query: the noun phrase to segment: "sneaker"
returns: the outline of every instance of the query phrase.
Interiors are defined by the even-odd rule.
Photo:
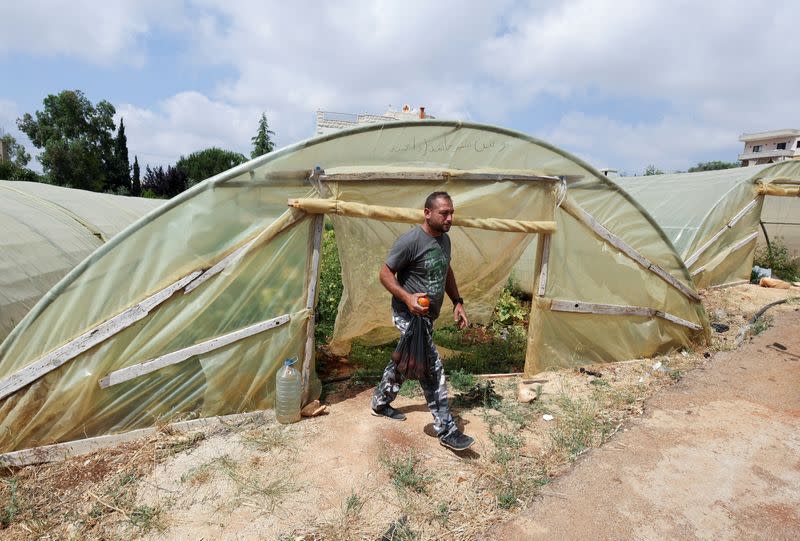
[[[467,449],[474,444],[475,439],[464,434],[460,430],[456,429],[446,435],[439,438],[440,444],[455,451],[462,451]]]
[[[393,420],[402,421],[406,420],[406,415],[388,405],[387,405],[376,408],[378,409],[372,408],[372,416],[382,417],[386,417]]]

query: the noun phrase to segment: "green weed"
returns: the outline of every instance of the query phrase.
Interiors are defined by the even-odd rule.
[[[498,505],[504,509],[508,509],[512,508],[517,504],[518,500],[516,493],[512,488],[508,487],[500,490],[497,496]]]
[[[513,296],[510,289],[507,287],[502,290],[495,307],[494,318],[495,323],[503,327],[508,327],[517,324],[522,324],[528,312],[522,305],[518,299]]]
[[[443,501],[438,504],[434,517],[439,523],[446,524],[450,520],[451,506],[452,504],[448,502]]]
[[[560,412],[558,423],[551,431],[550,436],[555,449],[573,459],[592,446],[598,437],[602,438],[604,427],[602,423],[595,419],[595,407],[589,401],[571,398],[563,394],[558,401]]]
[[[377,346],[369,346],[356,339],[352,344],[351,352],[348,357],[351,363],[361,369],[381,374],[390,360],[396,344],[388,344]]]
[[[420,386],[416,380],[405,380],[401,386],[399,393],[402,396],[409,398],[414,398],[422,395],[422,392]]]
[[[266,452],[278,448],[286,447],[289,443],[291,438],[286,431],[278,428],[260,428],[249,431],[242,434],[241,439],[246,443],[253,445],[260,451]]]
[[[345,516],[350,517],[355,516],[359,514],[363,508],[365,501],[359,496],[355,492],[351,492],[351,493],[345,501],[344,506],[344,512]]]
[[[511,462],[519,458],[519,451],[524,444],[524,439],[518,435],[513,434],[509,432],[489,432],[490,439],[494,445],[495,449],[491,459],[503,466],[507,466]]]
[[[7,485],[9,493],[8,500],[0,511],[0,525],[3,528],[7,528],[13,523],[16,516],[19,512],[18,490],[19,486],[19,480],[15,477],[3,478],[2,482]]]
[[[419,468],[419,459],[412,450],[406,456],[389,456],[385,455],[380,458],[381,464],[387,469],[395,487],[402,492],[406,490],[410,490],[417,493],[425,493],[428,485],[433,481],[433,477],[425,471]]]
[[[147,505],[134,507],[130,514],[130,522],[142,531],[146,532],[152,529],[162,530],[164,527],[162,520],[162,511],[160,507],[155,507]]]
[[[159,445],[159,458],[165,458],[196,448],[206,437],[205,433],[201,432],[195,432],[191,434],[179,436],[165,441]]]
[[[196,467],[192,468],[181,475],[180,480],[183,483],[188,483],[194,486],[204,484],[210,480],[212,472],[212,463],[207,463]]]
[[[335,238],[335,233],[329,220],[326,218],[321,249],[319,283],[317,309],[317,321],[315,327],[315,336],[318,343],[326,343],[332,335],[336,316],[343,289],[341,274],[341,266]]]
[[[475,378],[473,374],[464,371],[458,368],[457,370],[451,371],[448,378],[450,384],[454,390],[462,392],[468,392],[475,384]]]
[[[454,408],[469,408],[479,406],[486,408],[495,408],[502,402],[502,398],[494,389],[492,381],[489,380],[476,383],[465,392],[459,393],[454,396],[452,402]]]
[[[679,370],[671,370],[669,373],[670,378],[674,381],[679,381],[683,378],[685,374],[683,371]]]
[[[390,525],[389,529],[380,537],[380,541],[413,541],[418,539],[418,534],[411,529],[406,516],[405,515]]]
[[[772,269],[773,275],[784,280],[792,282],[800,280],[800,258],[796,257],[792,257],[790,251],[783,242],[783,239],[779,237],[771,241],[769,248],[765,247],[760,247],[756,250],[754,258],[754,264],[763,268],[767,268]]]
[[[761,315],[751,326],[751,332],[753,335],[757,335],[765,331],[772,325],[773,321],[773,317],[770,315]]]

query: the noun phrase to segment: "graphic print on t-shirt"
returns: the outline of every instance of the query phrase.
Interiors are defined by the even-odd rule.
[[[437,247],[428,251],[425,255],[424,265],[427,271],[426,288],[427,293],[432,297],[437,298],[442,297],[444,293],[448,262],[442,250]]]

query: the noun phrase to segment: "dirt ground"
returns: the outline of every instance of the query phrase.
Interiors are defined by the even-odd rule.
[[[715,334],[711,347],[680,351],[668,356],[586,367],[603,373],[599,378],[572,369],[539,374],[541,397],[529,405],[514,401],[519,378],[496,379],[494,389],[505,398],[497,408],[455,406],[459,425],[478,441],[470,451],[456,454],[441,446],[432,432],[431,417],[421,396],[398,398],[394,405],[409,416],[404,423],[373,417],[368,407],[371,390],[357,390],[332,401],[329,414],[282,427],[266,412],[262,418],[199,433],[159,435],[136,444],[55,464],[22,468],[0,483],[0,505],[12,495],[13,517],[4,507],[9,525],[0,535],[3,539],[279,539],[283,541],[382,539],[439,539],[621,538],[800,538],[800,369],[799,304],[783,304],[770,310],[774,327],[738,346],[740,329],[758,308],[773,300],[800,295],[800,289],[772,290],[747,285],[707,293],[703,300],[712,321],[729,325],[730,331]],[[787,351],[768,348],[776,341]]]
[[[514,519],[493,531],[488,538],[501,540],[532,539],[747,539],[800,539],[800,311],[777,314],[773,326],[737,350],[717,354],[710,363],[648,402],[647,415],[633,422],[606,445],[581,459],[571,472],[547,487],[540,499]],[[776,342],[785,346],[786,350],[774,349]]]

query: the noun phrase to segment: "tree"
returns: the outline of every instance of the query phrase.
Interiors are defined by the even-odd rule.
[[[214,147],[195,152],[186,157],[181,156],[174,167],[185,172],[189,181],[189,186],[196,184],[219,173],[227,170],[246,161],[246,157],[242,154]]]
[[[262,113],[259,123],[257,133],[251,140],[254,148],[251,154],[251,158],[255,158],[264,154],[271,152],[274,148],[274,144],[271,139],[270,135],[275,135],[275,133],[269,129],[268,122],[265,113]]]
[[[688,172],[697,172],[704,171],[719,170],[733,168],[737,168],[742,165],[738,162],[727,162],[716,160],[718,161],[700,162],[695,166],[688,169]]]
[[[131,188],[130,169],[130,164],[128,155],[127,140],[125,133],[124,120],[121,119],[117,134],[113,142],[113,154],[109,169],[109,177],[107,181],[106,189],[109,191],[130,193]]]
[[[165,172],[162,166],[152,169],[147,165],[144,177],[142,180],[142,188],[146,191],[150,191],[159,197],[164,197],[171,198],[187,189],[188,185],[186,173],[182,170],[176,167],[169,166]]]
[[[46,174],[54,184],[98,191],[102,191],[106,186],[113,157],[114,106],[106,100],[98,102],[95,107],[80,90],[66,90],[56,95],[48,95],[43,101],[43,110],[35,112],[35,118],[28,113],[16,120],[19,129],[27,135],[35,147],[43,150],[38,159],[42,164]]]
[[[4,160],[4,156],[0,155],[0,179],[7,180],[37,182],[42,182],[43,180],[36,172],[31,170],[26,167],[31,158],[23,145],[19,144],[13,136],[7,134],[0,137],[5,154],[8,159]]]
[[[645,170],[644,175],[645,176],[647,176],[660,175],[665,173],[661,170],[657,168],[652,164],[649,164]]]
[[[135,156],[133,167],[132,179],[131,192],[132,195],[137,197],[141,195],[142,189],[140,178],[140,167],[138,163],[138,156]]]
[[[4,134],[0,139],[5,150],[8,156],[8,161],[15,166],[23,168],[27,166],[31,158],[30,154],[26,150],[23,145],[17,142],[15,138],[9,134]],[[0,156],[0,160],[2,160],[3,156]]]

